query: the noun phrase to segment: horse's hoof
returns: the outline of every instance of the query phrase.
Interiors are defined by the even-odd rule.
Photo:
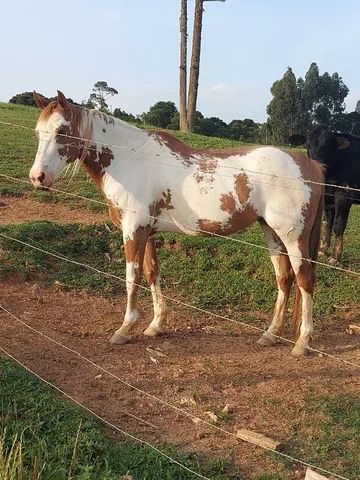
[[[125,344],[130,342],[132,338],[129,334],[129,336],[125,336],[118,333],[115,333],[110,339],[110,343],[113,344],[121,344],[119,345]]]
[[[156,327],[149,325],[145,331],[143,332],[145,336],[154,337],[155,337],[163,333],[163,329],[158,327]]]
[[[303,356],[308,354],[308,350],[306,346],[302,343],[296,343],[294,347],[291,352],[292,355],[295,356]]]
[[[267,347],[274,346],[276,343],[276,338],[270,334],[265,334],[267,333],[263,334],[257,342],[257,344],[263,346]]]
[[[339,262],[338,261],[336,258],[332,257],[329,259],[329,264],[331,265],[335,265]]]

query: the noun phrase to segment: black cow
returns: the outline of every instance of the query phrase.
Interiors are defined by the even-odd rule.
[[[360,137],[345,133],[336,133],[323,126],[314,126],[306,136],[300,135],[292,135],[289,142],[296,147],[305,143],[308,156],[322,163],[325,167],[326,183],[360,189]],[[336,263],[341,257],[343,246],[343,235],[347,222],[350,209],[353,203],[360,204],[360,193],[352,190],[346,190],[334,187],[325,187],[325,225],[320,248],[320,253],[327,254],[330,246],[331,236],[333,230],[336,238],[334,252],[330,260],[331,263]]]

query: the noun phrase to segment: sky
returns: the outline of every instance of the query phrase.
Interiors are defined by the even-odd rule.
[[[57,88],[78,102],[88,98],[94,83],[102,79],[120,92],[109,104],[136,115],[148,111],[149,107],[161,100],[178,102],[180,0],[64,0],[60,2],[48,0],[0,0],[1,27],[0,32],[0,101],[7,101],[17,93],[35,90],[47,96],[55,96]],[[266,107],[271,100],[270,87],[291,66],[296,76],[304,76],[311,62],[317,62],[321,73],[337,71],[350,90],[346,103],[347,111],[352,111],[360,97],[359,50],[360,40],[360,0],[250,0],[227,0],[223,2],[206,1],[204,14],[198,102],[197,108],[207,117],[216,116],[228,122],[234,119],[251,118],[259,122],[266,121]],[[192,30],[194,0],[188,0],[189,16],[189,35]]]

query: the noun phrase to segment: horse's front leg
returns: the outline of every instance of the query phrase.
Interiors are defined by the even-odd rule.
[[[111,343],[124,344],[131,340],[130,332],[136,324],[138,319],[137,296],[143,268],[145,247],[148,235],[147,229],[144,227],[138,227],[136,231],[131,233],[123,231],[125,255],[126,259],[126,275],[127,303],[126,312],[122,326],[117,330],[110,340]]]
[[[159,267],[156,253],[155,238],[149,238],[146,244],[144,263],[144,272],[152,293],[154,313],[153,319],[146,330],[144,332],[145,335],[150,336],[155,336],[163,331],[163,325],[166,324],[167,316],[167,308],[161,291]]]

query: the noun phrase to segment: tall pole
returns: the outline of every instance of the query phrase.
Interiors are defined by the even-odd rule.
[[[200,60],[201,44],[202,23],[203,13],[203,0],[195,0],[194,25],[193,29],[192,50],[190,72],[189,84],[188,101],[187,116],[188,128],[190,132],[193,132],[195,127],[195,120],[197,99],[198,93],[199,71]]]
[[[180,69],[179,76],[180,74],[179,83],[179,97],[180,119],[180,131],[188,131],[187,112],[187,0],[181,0],[180,27]]]

